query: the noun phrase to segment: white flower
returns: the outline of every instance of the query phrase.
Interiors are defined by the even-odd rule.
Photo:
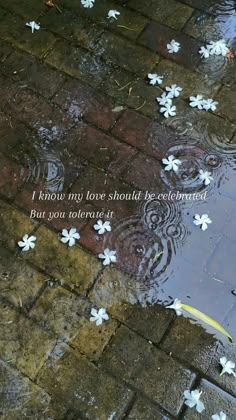
[[[102,220],[98,220],[97,222],[98,223],[94,225],[94,229],[97,230],[99,235],[101,235],[105,233],[107,231],[111,232],[111,228],[110,221],[102,222]]]
[[[103,323],[103,320],[109,320],[109,317],[104,308],[99,309],[98,311],[92,307],[91,312],[92,317],[90,317],[90,321],[94,322],[95,321],[96,321],[96,325],[99,326]]]
[[[215,180],[214,179],[211,175],[211,173],[207,171],[204,172],[203,170],[199,170],[199,178],[205,185],[209,185],[211,181]]]
[[[223,368],[221,373],[220,375],[221,377],[224,373],[233,374],[235,378],[236,376],[236,374],[233,369],[235,369],[235,363],[231,361],[227,360],[227,358],[226,357],[222,357],[220,360],[220,363]]]
[[[22,241],[20,241],[19,240],[18,245],[21,249],[22,247],[22,251],[27,251],[34,248],[35,246],[34,240],[35,242],[37,238],[34,236],[30,236],[30,238],[28,234],[25,234],[23,237]]]
[[[100,259],[104,259],[103,264],[104,266],[109,265],[110,265],[111,262],[116,262],[116,251],[112,250],[110,250],[107,248],[106,247],[103,254],[99,254],[98,256]]]
[[[34,30],[39,30],[40,28],[40,23],[36,23],[35,21],[29,21],[31,22],[27,22],[26,25],[27,27],[31,27],[32,33],[34,33]]]
[[[80,235],[77,231],[76,228],[71,228],[69,232],[67,229],[63,229],[62,232],[63,237],[61,238],[61,242],[66,243],[68,242],[68,244],[70,247],[76,244],[76,240],[80,239]]]
[[[203,231],[204,231],[208,228],[208,224],[212,223],[212,221],[208,216],[208,214],[204,214],[201,216],[198,214],[194,215],[195,219],[193,222],[196,226],[200,226]]]
[[[163,76],[159,76],[158,74],[154,73],[155,74],[150,73],[149,72],[148,77],[150,80],[149,84],[150,83],[152,85],[161,84],[163,80]]]
[[[168,309],[174,309],[176,312],[177,316],[181,315],[182,313],[182,306],[181,306],[182,304],[180,300],[176,298],[174,301],[175,302],[171,305],[165,307]]]
[[[207,45],[207,49],[211,50],[210,51],[210,55],[219,55],[226,56],[226,55],[229,50],[229,49],[226,45],[226,41],[222,39],[223,40],[215,41],[217,42],[212,41]]]
[[[191,392],[187,390],[188,391],[184,391],[184,395],[185,399],[184,404],[191,408],[196,407],[197,412],[200,413],[205,409],[205,407],[202,401],[200,401],[200,399],[202,392],[196,389],[196,390],[191,391]]]
[[[202,95],[198,95],[195,97],[196,96],[192,96],[188,99],[190,99],[190,106],[192,107],[196,107],[201,110],[202,108],[203,110],[203,103],[204,101]]]
[[[216,414],[212,415],[212,420],[227,420],[227,418],[226,414],[222,411],[221,410],[220,414]]]
[[[107,18],[109,19],[113,18],[117,20],[117,17],[115,17],[120,15],[120,12],[116,10],[110,10],[108,13],[108,14]]]
[[[179,43],[174,40],[171,41],[171,42],[167,44],[167,48],[169,53],[171,54],[173,53],[177,53],[181,47],[180,48],[180,43]]]
[[[203,46],[202,46],[200,50],[199,49],[199,54],[200,54],[202,58],[209,58],[210,55],[210,51],[208,47],[207,48]]]
[[[182,88],[176,85],[177,84],[173,84],[169,87],[166,87],[166,91],[169,92],[168,94],[170,98],[178,97],[179,96],[181,91],[182,91]]]
[[[173,106],[171,101],[171,104],[170,102],[166,102],[164,106],[160,108],[160,113],[163,113],[166,119],[167,118],[170,116],[175,116],[176,114],[176,106]]]
[[[218,102],[213,100],[214,99],[206,99],[208,100],[203,100],[203,109],[207,110],[208,112],[208,110],[215,111],[218,104]]]
[[[167,103],[171,105],[172,103],[172,98],[170,98],[169,94],[168,94],[165,92],[163,92],[161,96],[162,97],[157,97],[156,99],[159,103],[161,105],[166,105]]]
[[[177,172],[179,168],[179,165],[182,163],[181,160],[177,159],[172,155],[171,155],[166,159],[162,159],[162,162],[165,166],[166,164],[165,169],[167,171],[169,171],[174,170],[172,171]]]
[[[81,4],[86,8],[92,8],[94,5],[95,0],[81,0]]]

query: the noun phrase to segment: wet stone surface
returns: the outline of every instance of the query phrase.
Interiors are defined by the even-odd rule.
[[[186,311],[181,317],[167,307],[177,298],[216,320],[235,338],[236,308],[235,292],[236,208],[235,178],[236,160],[235,84],[236,78],[236,14],[234,0],[115,0],[95,0],[93,7],[84,7],[80,0],[63,0],[47,3],[42,0],[0,0],[0,314],[0,417],[7,420],[18,420],[23,418],[53,420],[153,420],[208,419],[223,410],[231,420],[236,418],[235,376],[221,373],[220,357],[236,362],[234,345],[219,331]],[[181,95],[173,99],[177,114],[166,119],[161,113],[157,99],[172,83],[182,87]],[[224,38],[229,49],[227,56],[216,55],[203,60],[198,52],[201,46]],[[184,391],[199,389],[206,409],[201,415],[184,405]],[[206,112],[189,106],[189,97],[199,95],[219,102],[215,110]],[[80,238],[73,247],[61,242],[62,230],[72,228],[79,230]],[[26,234],[36,236],[35,247],[25,253],[17,244]],[[196,214],[208,214],[212,221],[205,232],[193,223]],[[162,160],[172,155],[181,161],[178,171],[166,171]],[[117,260],[108,267],[98,256],[107,249],[116,251]],[[90,320],[91,311],[104,308],[109,318],[100,323]],[[93,227],[98,220],[111,222],[111,230],[102,234]],[[152,86],[148,77],[149,72],[163,76],[162,84]],[[173,40],[179,42],[181,47],[177,53],[168,53],[167,44]],[[209,172],[213,179],[206,186],[198,175],[200,170]],[[40,30],[33,30],[25,25],[29,21],[40,23]],[[178,198],[179,193],[199,195],[196,199]],[[117,18],[107,19],[110,9],[120,12]],[[40,193],[50,193],[50,199],[40,199]],[[119,198],[107,199],[109,194],[118,194]]]

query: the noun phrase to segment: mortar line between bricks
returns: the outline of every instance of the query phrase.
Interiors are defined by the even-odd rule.
[[[195,8],[193,8],[193,10],[191,14],[184,24],[182,28],[180,29],[180,33],[183,33],[184,35],[188,35],[185,31],[186,27],[191,20],[194,16],[196,12]],[[193,38],[197,40],[199,39]]]

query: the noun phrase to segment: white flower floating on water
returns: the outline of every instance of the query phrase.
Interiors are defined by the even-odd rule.
[[[107,18],[109,19],[113,18],[113,19],[117,20],[117,16],[121,15],[120,14],[120,12],[116,10],[110,10],[108,13],[108,14]]]
[[[202,46],[200,50],[199,49],[199,54],[200,54],[202,58],[209,58],[210,56],[210,50],[207,48],[203,46]]]
[[[154,73],[155,74],[150,73],[149,72],[148,77],[150,81],[149,83],[154,86],[154,85],[158,84],[159,86],[163,81],[163,76],[159,76],[158,74]]]
[[[159,102],[160,105],[166,105],[168,102],[168,104],[172,104],[172,100],[167,92],[163,92],[161,96],[162,97],[158,97],[156,98],[157,102]]]
[[[192,222],[197,226],[200,226],[203,231],[204,231],[208,228],[208,224],[211,224],[212,222],[212,221],[208,216],[208,214],[204,214],[201,216],[198,214],[197,214],[193,217],[196,219]]]
[[[22,241],[19,241],[18,244],[19,247],[22,248],[22,251],[27,251],[31,249],[34,249],[35,245],[35,242],[37,238],[34,236],[30,236],[30,238],[28,234],[27,234],[23,236]]]
[[[34,30],[39,30],[40,28],[40,23],[36,23],[35,21],[29,21],[31,22],[27,22],[25,26],[30,27],[32,31],[33,34],[34,32]]]
[[[201,110],[203,109],[203,97],[202,95],[198,95],[195,97],[196,96],[192,96],[188,99],[190,99],[190,106],[192,107],[196,107]]]
[[[218,55],[225,56],[226,56],[229,51],[229,49],[226,44],[226,41],[222,39],[218,41],[215,41],[217,42],[212,41],[208,44],[206,46],[202,46],[200,50],[199,49],[199,54],[204,58],[210,58],[208,57],[215,55],[220,56]]]
[[[102,220],[98,220],[96,224],[95,223],[94,228],[97,232],[98,230],[98,234],[101,235],[105,233],[106,231],[110,232],[111,230],[111,226],[110,221],[102,222]]]
[[[190,106],[192,107],[196,107],[200,110],[204,110],[209,111],[207,110],[215,111],[218,104],[219,103],[210,98],[206,99],[204,99],[202,95],[198,95],[196,96],[192,96],[188,99],[190,99]]]
[[[181,301],[177,298],[173,301],[175,302],[171,305],[165,307],[168,309],[174,309],[177,315],[178,316],[182,315],[182,305]]]
[[[180,94],[182,90],[183,89],[175,84],[173,84],[169,87],[166,87],[166,91],[168,92],[169,98],[171,98],[178,97]]]
[[[81,0],[81,4],[86,8],[92,8],[94,6],[95,0]]]
[[[204,98],[202,105],[203,105],[203,109],[207,110],[205,111],[212,110],[210,111],[215,111],[218,104],[218,102],[213,100],[214,99],[207,99],[205,100]]]
[[[220,414],[216,414],[212,415],[212,420],[227,420],[227,418],[226,414],[222,411],[221,410]]]
[[[221,373],[220,375],[221,377],[224,373],[228,373],[230,376],[231,374],[235,377],[236,377],[236,373],[234,371],[235,367],[235,363],[231,361],[227,360],[227,358],[226,357],[222,357],[220,360],[220,363],[223,368]]]
[[[170,155],[167,159],[162,159],[162,162],[165,166],[166,164],[165,169],[167,171],[169,171],[174,170],[172,171],[177,172],[179,168],[179,165],[181,165],[181,160],[175,158],[174,155]]]
[[[104,319],[105,320],[109,320],[109,317],[104,308],[99,309],[98,311],[94,308],[91,309],[91,314],[90,321],[95,322],[96,322],[97,327],[98,326],[102,325]]]
[[[174,40],[171,41],[171,42],[167,44],[167,48],[169,53],[171,54],[173,53],[177,53],[181,47],[180,44],[181,43],[179,43]]]
[[[214,180],[214,179],[211,175],[211,173],[207,171],[199,170],[199,178],[206,186],[210,184],[210,182]]]
[[[163,105],[160,109],[160,113],[163,113],[164,117],[167,118],[170,116],[171,116],[171,117],[176,115],[176,106],[172,105],[172,102],[170,98],[169,101],[166,101],[165,105]]]
[[[203,403],[200,399],[202,392],[196,389],[196,390],[191,391],[191,392],[187,390],[185,392],[184,390],[184,395],[185,399],[184,404],[191,408],[196,407],[197,412],[200,413],[205,409],[205,407]]]
[[[109,265],[110,265],[110,263],[118,261],[117,260],[116,255],[116,251],[114,250],[109,250],[109,248],[106,248],[103,254],[99,254],[98,256],[99,258],[104,260],[103,263],[104,266]]]
[[[66,243],[64,244],[68,243],[69,247],[74,246],[76,242],[76,240],[78,240],[80,239],[80,235],[77,231],[76,228],[72,228],[68,231],[67,229],[63,229],[62,231],[62,235],[61,242]]]

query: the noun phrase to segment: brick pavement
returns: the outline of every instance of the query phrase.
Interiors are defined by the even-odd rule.
[[[1,312],[0,369],[0,414],[3,419],[94,419],[99,420],[126,419],[209,419],[215,412],[225,411],[231,419],[236,417],[235,377],[225,375],[220,377],[219,358],[224,355],[235,361],[235,344],[229,344],[220,337],[162,307],[173,298],[179,297],[213,316],[234,334],[236,308],[233,273],[236,246],[233,228],[236,213],[235,176],[236,137],[235,102],[235,58],[229,62],[216,60],[210,68],[200,58],[198,47],[215,36],[225,37],[231,48],[235,47],[235,39],[231,36],[236,20],[235,10],[218,9],[218,1],[194,0],[149,0],[145,2],[138,0],[97,1],[92,9],[84,9],[79,0],[61,0],[57,3],[62,13],[55,7],[48,8],[43,1],[15,0],[8,2],[0,0],[0,218],[0,308]],[[141,202],[123,201],[83,200],[79,203],[32,200],[33,191],[85,193],[89,191],[109,194],[115,191],[126,194],[139,191],[164,192],[180,187],[184,192],[196,187],[196,172],[202,166],[213,171],[217,186],[209,190],[208,200],[194,208],[188,203],[163,205],[156,203],[154,210],[143,214]],[[52,211],[67,212],[76,210],[114,212],[112,237],[99,237],[93,230],[94,218],[89,216],[84,219],[58,218],[50,220],[42,214]],[[172,82],[183,87],[183,94],[177,99],[178,117],[166,120],[159,114],[156,99]],[[178,153],[186,166],[179,180],[165,175],[160,160],[167,156],[169,151]],[[188,96],[199,93],[216,99],[220,105],[214,113],[193,110],[188,105]],[[206,409],[201,416],[184,405],[184,390],[201,388]],[[202,209],[210,214],[214,222],[203,240],[202,232],[195,231],[188,219]],[[149,251],[156,243],[164,252],[150,269],[140,267],[140,253],[145,245]],[[74,248],[68,248],[58,240],[61,228],[74,226],[80,231],[81,240]],[[119,259],[117,266],[103,267],[96,255],[110,244],[116,246]],[[89,321],[91,307],[106,307],[111,319],[99,327]],[[26,232],[38,237],[35,249],[23,254],[16,244]],[[147,75],[150,71],[164,75],[164,84],[156,88],[148,84]],[[182,44],[181,52],[176,55],[167,53],[166,45],[173,37]],[[33,34],[24,24],[29,20],[41,21],[41,29]],[[118,21],[108,21],[106,16],[109,9],[118,9],[121,14]],[[161,229],[151,228],[158,214]],[[224,25],[218,29],[219,15],[224,18]],[[191,172],[192,180],[186,182],[186,170]],[[38,213],[36,218],[30,218],[32,208]]]

